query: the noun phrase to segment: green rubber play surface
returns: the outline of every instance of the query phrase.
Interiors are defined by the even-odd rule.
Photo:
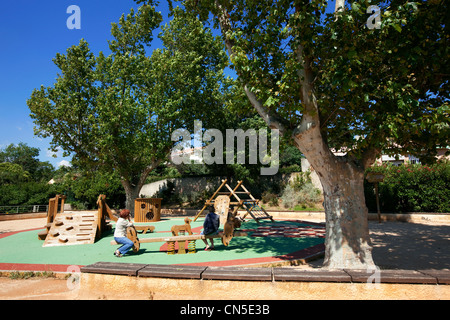
[[[213,265],[239,265],[288,260],[296,257],[296,253],[309,248],[316,247],[324,243],[324,227],[300,221],[262,221],[259,225],[251,219],[242,224],[240,230],[248,232],[247,236],[233,238],[228,246],[224,246],[220,239],[215,239],[215,249],[211,251],[204,251],[205,245],[201,239],[196,241],[196,253],[176,254],[167,254],[167,246],[165,242],[149,243],[141,243],[140,251],[136,253],[130,252],[119,259],[112,254],[118,246],[109,244],[113,239],[114,223],[112,231],[104,232],[102,238],[93,244],[47,247],[42,247],[44,240],[39,240],[37,235],[40,230],[25,231],[5,236],[0,239],[0,264],[88,265],[99,261],[114,262],[156,264],[190,264]],[[172,236],[170,230],[173,225],[184,225],[184,218],[172,218],[146,224],[156,226],[153,233],[139,234],[139,238]],[[204,219],[200,218],[195,222],[191,222],[191,227],[194,234],[199,234],[202,229]]]

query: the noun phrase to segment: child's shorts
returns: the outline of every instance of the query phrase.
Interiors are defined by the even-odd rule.
[[[218,234],[218,231],[217,231],[207,234],[207,236],[211,235],[215,235]],[[204,232],[204,230],[202,230],[200,234],[203,235],[205,235]]]

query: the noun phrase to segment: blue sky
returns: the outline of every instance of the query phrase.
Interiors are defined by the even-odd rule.
[[[110,29],[112,22],[117,22],[123,13],[127,14],[131,8],[139,8],[133,0],[14,0],[1,2],[0,10],[0,150],[12,143],[17,144],[22,141],[30,146],[40,148],[40,161],[48,161],[56,167],[63,161],[71,160],[61,156],[61,151],[55,159],[48,150],[50,139],[42,139],[34,135],[33,130],[34,125],[29,115],[30,112],[26,103],[34,88],[38,88],[42,85],[49,86],[54,84],[58,70],[52,60],[58,52],[65,53],[68,47],[78,44],[80,39],[84,38],[89,44],[91,50],[96,54],[100,51],[108,51],[107,40],[111,39]],[[81,29],[68,29],[66,23],[71,14],[67,12],[67,8],[72,5],[77,5],[81,10]],[[157,10],[161,12],[167,23],[168,4],[166,0],[161,0]],[[156,29],[154,35],[153,48],[160,47],[161,43],[157,36],[160,30]],[[330,10],[334,9],[334,1],[329,1]]]
[[[33,134],[33,124],[26,102],[31,95],[33,89],[42,86],[51,86],[55,81],[58,70],[52,60],[58,52],[63,54],[68,47],[78,44],[81,38],[86,39],[94,53],[108,50],[107,40],[111,39],[110,29],[112,22],[117,22],[123,13],[128,13],[130,9],[139,7],[133,0],[38,0],[1,1],[0,10],[0,148],[5,148],[8,144],[23,142],[30,146],[40,148],[40,161],[48,161],[56,167],[63,160],[71,160],[60,156],[54,159],[48,151],[50,139],[41,139]],[[65,12],[70,5],[77,5],[81,10],[81,29],[68,30],[66,22],[71,15]],[[168,12],[166,1],[162,0],[158,10],[166,17]],[[154,46],[160,45],[159,39],[155,37]]]

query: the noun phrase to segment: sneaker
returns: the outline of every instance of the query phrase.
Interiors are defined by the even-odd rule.
[[[114,253],[115,256],[118,257],[122,257],[122,255],[117,249]]]

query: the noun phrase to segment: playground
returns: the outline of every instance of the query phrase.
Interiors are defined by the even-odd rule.
[[[272,223],[263,223],[259,225],[253,221],[243,223],[241,230],[246,232],[248,236],[234,237],[228,246],[224,246],[219,239],[215,239],[215,249],[211,251],[205,251],[205,246],[202,241],[196,240],[196,253],[174,254],[167,254],[168,246],[166,242],[141,243],[138,253],[132,251],[120,258],[114,256],[113,252],[119,246],[110,244],[113,239],[113,230],[105,231],[100,239],[91,244],[43,247],[43,241],[37,239],[37,233],[42,229],[37,229],[9,232],[0,235],[0,270],[12,270],[61,271],[71,265],[85,266],[99,261],[114,262],[166,264],[185,264],[235,266],[237,265],[280,262],[304,258],[301,250],[317,247],[317,253],[324,242],[323,226],[306,223],[299,221],[276,221]],[[138,236],[140,240],[146,239],[171,237],[171,226],[184,224],[184,217],[165,219],[151,224],[156,228],[153,232],[144,234],[138,231]],[[204,218],[200,218],[195,222],[191,222],[193,234],[200,234]],[[136,226],[142,225],[135,222]],[[305,232],[305,236],[300,235]]]
[[[168,262],[179,259],[180,254],[170,255],[162,251],[151,252],[149,247],[156,244],[143,244],[141,250],[145,250],[145,254],[130,254],[118,259],[111,254],[115,247],[109,243],[110,235],[92,245],[67,246],[71,253],[59,249],[63,247],[52,247],[42,248],[43,240],[37,240],[37,234],[45,223],[45,218],[35,219],[0,221],[0,247],[4,277],[0,277],[0,299],[110,299],[109,289],[102,294],[94,293],[87,295],[68,288],[65,273],[68,267],[65,263],[74,262],[80,266],[83,259],[86,263],[106,260],[123,264],[138,259],[146,264],[157,264],[164,260]],[[435,270],[448,273],[450,264],[449,237],[450,223],[445,221],[432,221],[429,217],[419,216],[417,221],[411,222],[389,221],[378,223],[376,218],[369,223],[374,248],[373,252],[374,260],[381,269],[400,270]],[[367,299],[413,299],[448,299],[450,295],[436,294],[448,287],[444,285],[426,285],[410,284],[405,286],[405,294],[401,296],[380,296],[380,290],[372,290],[358,296],[356,291],[349,297]],[[314,293],[299,282],[285,282],[286,285],[291,284],[291,299],[345,299],[343,284],[314,282]],[[32,261],[25,254],[33,250],[22,248],[31,244],[37,250],[57,250],[64,255],[61,259],[53,256],[52,261],[63,262],[63,265],[51,265],[37,254],[31,255],[40,261],[44,261],[44,264],[22,264],[18,261]],[[233,251],[233,241],[241,238],[233,238],[228,248],[220,244],[220,240],[216,240],[216,250],[207,252],[202,249],[202,241],[198,241],[198,253],[182,255],[185,259],[224,256]],[[45,271],[54,267],[56,278],[45,278],[39,277],[20,280],[12,279],[4,274],[8,273],[7,266],[10,272],[34,270]],[[287,268],[301,271],[320,270],[323,259],[319,257],[304,264]],[[270,283],[262,282],[266,289],[253,291],[253,296],[261,299],[268,298],[264,294],[269,292]],[[162,216],[162,221],[155,226],[166,224],[168,228],[173,223],[184,223],[184,217],[166,219]],[[18,236],[29,238],[30,243],[19,245],[12,241],[12,236]],[[9,263],[3,263],[5,248],[10,252]],[[237,281],[233,282],[225,281],[230,285],[234,284],[241,286],[249,282]],[[295,295],[293,291],[299,288],[305,290],[303,294]],[[155,233],[140,236],[160,237],[155,227]],[[101,243],[104,250],[92,250]],[[136,277],[131,277],[129,281],[136,286]],[[313,217],[314,222],[318,223],[322,219]],[[241,250],[240,258],[245,257],[245,251]],[[94,252],[100,256],[87,257]],[[153,299],[165,298],[157,295]],[[194,225],[198,225],[202,222],[198,220]],[[297,214],[299,219],[305,216]],[[253,281],[255,287],[259,283]],[[141,299],[149,299],[147,295]],[[7,246],[14,246],[8,250]],[[213,295],[209,299],[216,299]],[[240,288],[235,288],[238,293]],[[166,281],[170,279],[160,279]]]
[[[105,194],[98,197],[98,211],[63,212],[64,195],[49,199],[49,210],[46,218],[4,221],[0,221],[0,270],[3,275],[21,272],[44,272],[62,275],[87,270],[83,275],[84,291],[71,291],[65,280],[43,279],[15,281],[7,278],[0,278],[1,285],[0,297],[11,299],[75,299],[102,298],[104,291],[109,299],[115,290],[102,288],[112,282],[130,286],[158,288],[143,292],[138,299],[170,299],[177,296],[183,300],[186,294],[196,295],[199,299],[220,299],[221,290],[214,293],[218,286],[230,286],[236,294],[235,298],[242,297],[241,290],[249,290],[260,298],[279,299],[278,294],[293,298],[369,298],[388,298],[448,299],[448,286],[430,286],[430,284],[449,284],[448,269],[450,262],[448,231],[450,226],[447,216],[419,215],[410,223],[396,221],[370,222],[374,261],[382,269],[381,284],[385,296],[379,296],[380,291],[369,291],[357,282],[367,282],[367,276],[343,270],[329,273],[320,270],[324,251],[325,231],[324,220],[293,213],[289,218],[272,215],[259,206],[258,202],[241,183],[232,189],[225,180],[196,216],[160,216],[160,199],[135,199],[134,226],[127,235],[134,243],[134,248],[121,258],[112,254],[118,246],[113,237],[118,213],[108,207]],[[206,208],[213,206],[221,221],[220,232],[213,236],[201,236]],[[191,272],[199,272],[203,280],[224,279],[223,285],[213,281],[184,280],[183,284],[189,284],[193,288],[180,292],[177,278]],[[172,274],[172,279],[160,279],[147,276],[165,268]],[[305,278],[317,277],[313,286],[309,280],[293,280],[303,284],[294,287],[283,279]],[[202,239],[211,238],[216,242],[214,250],[206,250]],[[420,284],[423,288],[411,295],[411,288]],[[206,296],[201,286],[210,286],[210,294]],[[134,277],[124,277],[116,274],[117,270],[122,274],[130,272]],[[265,291],[260,288],[269,285],[273,290]],[[137,270],[145,277],[135,277]],[[347,295],[341,295],[342,291],[350,290]],[[301,269],[307,273],[295,274]],[[241,281],[253,277],[254,281]],[[332,284],[337,281],[347,284]]]
[[[97,202],[98,211],[63,212],[65,196],[58,195],[49,200],[49,208],[46,221],[41,228],[25,229],[0,233],[0,270],[19,270],[64,272],[71,266],[85,266],[99,261],[106,262],[146,263],[166,265],[229,266],[294,263],[303,262],[321,256],[324,250],[325,228],[323,223],[308,222],[296,219],[275,221],[259,204],[259,200],[255,199],[240,181],[232,189],[224,179],[220,186],[195,217],[161,217],[161,199],[135,199],[134,226],[129,229],[128,237],[134,242],[134,247],[124,257],[116,257],[113,253],[119,245],[114,241],[114,231],[118,213],[108,208],[106,195],[100,195]],[[214,236],[215,246],[214,250],[205,250],[206,246],[201,240],[207,238],[201,234],[207,207],[213,207],[220,218],[220,232]]]

